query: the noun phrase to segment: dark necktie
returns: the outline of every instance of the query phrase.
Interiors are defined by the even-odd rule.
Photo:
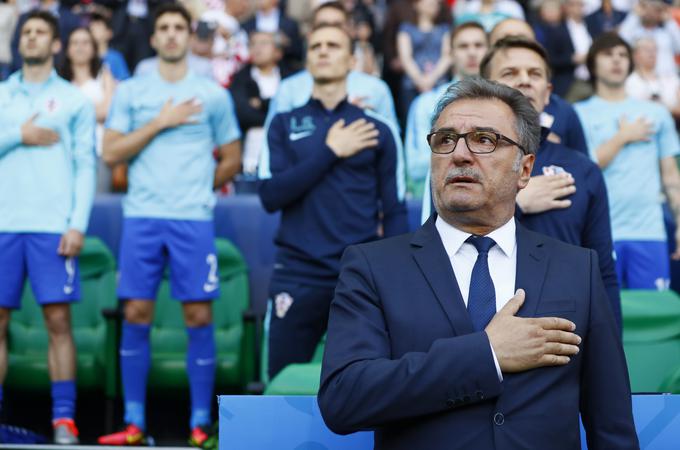
[[[495,245],[495,241],[488,237],[472,235],[465,241],[475,246],[478,252],[478,256],[472,271],[468,300],[468,311],[474,327],[474,331],[480,331],[484,329],[496,312],[496,302],[494,285],[490,275],[488,264],[488,255],[489,249]]]

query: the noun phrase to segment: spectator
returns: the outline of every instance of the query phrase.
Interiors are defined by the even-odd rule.
[[[572,79],[567,91],[564,95],[566,100],[572,102],[584,99],[591,95],[592,89],[588,81],[589,77],[588,71],[585,65],[585,60],[588,50],[592,43],[592,39],[589,33],[584,19],[583,0],[566,0],[565,5],[565,24],[568,31],[569,40],[572,46],[573,50],[570,56],[570,62],[575,66],[572,70]],[[562,95],[558,91],[558,95]]]
[[[355,70],[374,76],[379,76],[380,72],[380,63],[372,42],[374,38],[374,30],[373,21],[367,9],[356,8],[352,14],[352,35],[355,40],[354,48]]]
[[[397,48],[397,36],[402,23],[412,21],[416,14],[412,0],[393,0],[390,4],[388,9],[382,34],[383,66],[382,78],[389,86],[392,93],[392,98],[398,98],[401,82],[404,72],[399,56]]]
[[[307,66],[314,80],[312,99],[304,106],[274,116],[268,132],[269,150],[266,167],[270,172],[265,175],[259,191],[262,202],[267,212],[281,210],[281,223],[276,237],[277,251],[274,271],[270,286],[271,313],[269,324],[268,374],[271,379],[288,364],[309,361],[326,329],[328,313],[338,274],[340,258],[347,245],[374,240],[381,224],[386,237],[407,232],[407,220],[404,199],[404,167],[399,163],[400,139],[394,128],[378,115],[350,104],[347,100],[347,79],[352,63],[351,39],[346,29],[335,26],[319,26],[309,36]]]
[[[0,81],[4,81],[11,73],[12,59],[12,54],[11,43],[18,17],[18,11],[15,4],[15,0],[2,0],[0,3]]]
[[[548,142],[546,129],[538,149],[528,185],[516,195],[519,208],[516,218],[530,229],[571,244],[595,250],[598,255],[600,273],[619,329],[622,328],[621,308],[618,283],[613,257],[613,248],[606,189],[603,177],[598,167],[585,155],[558,143]],[[536,42],[523,38],[509,37],[497,42],[487,54],[481,64],[481,72],[483,77],[517,89],[529,98],[533,107],[540,113],[548,102],[550,93],[550,70],[546,51]]]
[[[656,73],[657,46],[653,38],[640,38],[635,44],[633,54],[634,67],[635,69],[626,81],[626,94],[635,99],[659,102],[667,107],[676,120],[680,119],[680,81],[677,74],[673,73],[664,75],[660,75]]]
[[[542,126],[543,125],[550,129],[549,140],[556,143],[561,143],[568,147],[582,152],[588,155],[588,150],[580,121],[571,104],[567,102],[553,92],[550,96],[550,101],[541,115]],[[535,39],[534,30],[524,21],[513,19],[506,19],[496,25],[490,34],[490,44],[493,45],[499,40],[505,37],[512,36],[524,37],[533,40]]]
[[[553,92],[560,96],[564,96],[568,91],[574,79],[575,57],[574,45],[570,35],[569,28],[563,14],[562,0],[545,0],[540,3],[539,15],[540,19],[534,27],[538,41],[544,46],[550,58],[552,78]],[[567,0],[571,2],[580,0]]]
[[[58,19],[59,33],[60,40],[63,46],[71,32],[76,28],[81,25],[81,19],[71,12],[69,8],[63,5],[57,0],[40,0],[37,9],[50,12]],[[18,51],[21,27],[28,16],[29,12],[20,15],[17,23],[12,41],[12,71],[17,70],[22,67],[22,63],[21,56]],[[56,57],[57,65],[61,60],[61,54]]]
[[[674,57],[680,53],[680,26],[670,17],[668,4],[661,0],[639,0],[634,10],[622,22],[619,29],[619,35],[631,45],[642,37],[652,37],[657,43],[657,62],[656,69],[659,76],[671,73],[678,73]]]
[[[296,69],[300,66],[302,59],[303,46],[298,25],[295,21],[289,18],[282,13],[279,7],[279,0],[257,0],[258,6],[254,16],[243,24],[242,29],[249,35],[254,31],[262,31],[280,34],[284,51],[283,62],[292,69]]]
[[[19,32],[18,51],[22,58],[22,69],[0,85],[0,249],[0,368],[0,401],[7,364],[7,329],[11,309],[19,308],[27,275],[35,296],[42,309],[48,336],[48,366],[51,383],[52,417],[55,444],[78,444],[78,433],[74,420],[76,401],[76,351],[71,330],[70,304],[80,298],[77,257],[82,248],[95,190],[94,109],[88,100],[74,87],[54,73],[54,56],[60,49],[57,19],[50,12],[35,10],[25,15]]]
[[[615,9],[612,4],[612,0],[602,0],[600,9],[586,16],[585,21],[592,39],[596,38],[603,33],[609,31],[614,31],[624,19],[627,13]]]
[[[109,43],[114,35],[109,22],[103,15],[97,14],[93,14],[90,19],[89,26],[90,31],[94,37],[97,45],[97,52],[99,57],[108,68],[115,79],[119,81],[127,79],[130,75],[128,67],[122,53],[110,47]]]
[[[450,45],[449,26],[445,23],[437,23],[436,19],[440,14],[441,2],[437,0],[417,0],[414,4],[416,15],[415,24],[406,22],[401,25],[397,38],[397,47],[401,65],[404,69],[399,96],[399,110],[401,118],[405,119],[410,105],[414,98],[420,93],[426,92],[438,86],[446,81],[445,75],[450,67]]]
[[[513,18],[523,20],[525,19],[524,13],[520,5],[514,0],[464,0],[455,2],[454,13],[456,20],[456,25],[471,21],[481,23],[488,33],[500,22],[508,18]]]
[[[158,70],[148,75],[135,76],[119,85],[113,101],[104,136],[104,160],[111,165],[130,160],[129,187],[123,209],[124,229],[119,256],[119,277],[118,296],[123,302],[124,319],[120,347],[120,361],[126,425],[124,430],[98,438],[103,445],[138,445],[146,442],[146,385],[150,362],[150,331],[157,289],[168,263],[172,269],[170,283],[173,296],[181,301],[188,336],[187,369],[191,401],[190,444],[199,447],[206,445],[212,437],[210,430],[215,370],[215,348],[211,301],[220,294],[212,215],[215,201],[213,191],[231,178],[240,166],[240,133],[229,94],[213,81],[194,75],[186,63],[191,31],[191,16],[181,5],[172,3],[156,9],[153,26],[152,44],[159,55]],[[212,155],[216,146],[221,157],[217,165]]]
[[[84,95],[93,103],[97,122],[95,144],[97,155],[101,157],[101,152],[103,132],[103,125],[107,117],[115,87],[115,80],[107,66],[104,66],[98,56],[96,43],[92,34],[87,28],[81,27],[74,30],[68,38],[64,60],[60,72],[61,76],[79,88]],[[100,158],[97,170],[97,192],[111,192],[111,171]]]
[[[488,48],[487,36],[481,24],[473,21],[456,26],[451,34],[451,48],[452,74],[450,83],[442,85],[437,89],[419,95],[412,103],[408,115],[405,138],[405,151],[407,164],[408,184],[408,189],[414,198],[421,198],[423,194],[423,189],[428,187],[425,181],[430,165],[431,152],[427,141],[421,137],[427,135],[431,127],[431,115],[440,97],[448,88],[450,84],[469,77],[479,75],[479,66]]]
[[[680,176],[675,158],[680,151],[680,144],[671,115],[666,108],[656,103],[634,99],[626,95],[625,82],[633,67],[631,49],[625,41],[614,33],[605,33],[596,40],[588,53],[587,62],[597,95],[575,105],[584,127],[591,157],[602,168],[608,192],[617,271],[620,284],[627,289],[667,289],[669,284],[669,260],[661,204],[659,195],[663,187],[676,218],[680,218]],[[680,245],[678,247],[672,259],[680,259]],[[680,228],[676,235],[676,241],[680,241]]]
[[[243,174],[255,174],[264,137],[264,127],[270,100],[276,94],[282,78],[288,75],[287,69],[278,66],[282,57],[282,44],[278,35],[274,33],[254,31],[249,37],[249,50],[252,62],[239,71],[234,78],[231,89],[233,96],[240,127],[245,136],[244,143]]]
[[[238,18],[246,13],[246,4],[241,0],[226,0],[223,9],[206,11],[200,19],[215,27],[216,32],[213,47],[213,75],[216,81],[224,87],[228,87],[232,81],[232,77],[246,64],[249,58],[248,49],[248,38],[246,32],[241,28]]]

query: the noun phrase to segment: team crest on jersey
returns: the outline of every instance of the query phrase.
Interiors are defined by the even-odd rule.
[[[277,294],[274,300],[275,312],[276,316],[280,319],[283,319],[292,305],[294,300],[288,292],[282,292]]]
[[[58,104],[57,100],[55,98],[52,98],[48,99],[45,105],[45,108],[48,113],[52,113],[56,111],[57,111],[59,105]]]
[[[297,133],[304,132],[313,132],[316,128],[312,116],[306,116],[301,118],[291,117],[290,128],[291,132]]]

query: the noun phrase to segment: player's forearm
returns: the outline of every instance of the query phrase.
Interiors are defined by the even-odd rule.
[[[153,120],[140,128],[128,134],[123,135],[116,133],[116,135],[111,135],[109,130],[105,133],[102,152],[102,157],[106,164],[110,166],[127,161],[135,156],[143,150],[163,129],[157,120]]]
[[[599,167],[603,169],[607,167],[623,148],[627,143],[625,139],[618,132],[614,137],[602,144],[596,150],[597,162]]]
[[[240,160],[228,159],[222,159],[218,164],[215,170],[214,179],[214,184],[213,188],[216,189],[220,188],[228,182],[232,180],[234,176],[238,173],[241,165]]]

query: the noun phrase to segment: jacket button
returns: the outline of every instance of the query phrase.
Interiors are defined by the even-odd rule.
[[[501,413],[496,413],[494,416],[494,423],[499,426],[503,425],[504,423],[504,415]]]
[[[447,399],[446,402],[447,407],[453,407],[455,405],[455,401],[452,399]]]

